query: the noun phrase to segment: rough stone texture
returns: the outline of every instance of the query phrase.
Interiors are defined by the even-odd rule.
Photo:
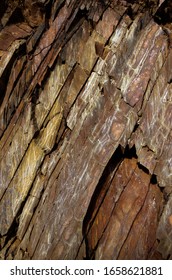
[[[161,259],[172,259],[172,238],[171,234],[172,222],[172,111],[172,59],[171,36],[172,9],[170,1],[107,1],[64,0],[60,1],[17,1],[2,2],[0,41],[0,85],[1,91],[0,104],[0,259]],[[166,21],[162,21],[164,13],[168,16]]]

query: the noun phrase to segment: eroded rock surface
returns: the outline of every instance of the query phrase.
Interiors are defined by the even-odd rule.
[[[172,259],[172,202],[172,89],[171,6],[170,1],[133,1],[64,1],[16,1],[3,2],[0,37],[0,86],[1,90],[0,105],[0,244],[1,259]],[[165,23],[162,18],[164,11],[169,14]]]

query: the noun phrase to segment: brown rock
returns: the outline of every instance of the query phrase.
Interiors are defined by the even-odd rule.
[[[161,19],[161,11],[170,17],[170,6],[168,1],[149,1],[121,1],[50,0],[24,1],[10,1],[2,2],[0,34],[0,218],[0,239],[1,259],[171,259],[171,202],[172,168],[171,161],[172,153],[171,142],[172,138],[171,81],[171,54],[169,30],[169,23]]]

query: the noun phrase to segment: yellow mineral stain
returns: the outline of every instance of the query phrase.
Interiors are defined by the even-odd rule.
[[[52,121],[49,121],[46,127],[47,128],[44,128],[40,135],[40,139],[39,137],[37,143],[39,146],[43,151],[47,152],[51,150],[52,149],[55,142],[58,131],[62,119],[62,115],[63,114],[59,113],[50,120]]]
[[[34,178],[36,174],[37,168],[40,162],[43,157],[44,153],[42,149],[36,144],[34,140],[33,140],[30,145],[23,160],[15,177],[14,181],[12,181],[13,186],[16,185],[16,189],[20,194],[21,195],[25,196],[28,191],[28,189],[32,183]]]

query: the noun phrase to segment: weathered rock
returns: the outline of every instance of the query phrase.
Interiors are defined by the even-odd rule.
[[[10,1],[2,11],[0,38],[0,85],[2,94],[0,100],[0,240],[1,259],[135,259],[172,258],[171,235],[172,149],[171,145],[172,137],[172,102],[171,98],[172,86],[170,35],[170,5],[168,1],[152,1],[147,5],[145,1],[83,1],[45,1],[17,1]],[[160,17],[165,10],[169,15],[168,22],[163,22]]]

